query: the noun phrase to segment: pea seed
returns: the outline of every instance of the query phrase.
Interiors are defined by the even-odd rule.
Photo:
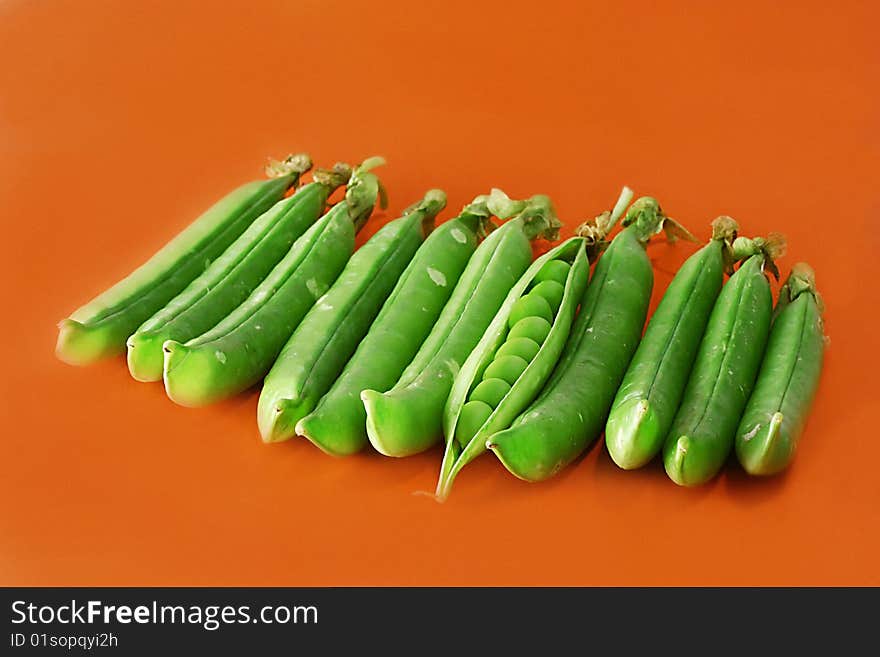
[[[545,281],[554,281],[564,285],[567,279],[570,268],[569,264],[562,260],[550,260],[540,268],[533,281],[535,285]]]
[[[484,379],[499,378],[505,381],[512,386],[514,383],[522,374],[528,366],[528,361],[518,356],[506,356],[494,359],[484,372]]]
[[[469,260],[441,314],[415,356],[392,387],[384,392],[365,390],[360,393],[366,413],[366,429],[371,444],[381,453],[390,456],[406,456],[426,450],[443,435],[444,410],[459,369],[487,331],[496,315],[510,296],[514,301],[523,293],[520,286],[514,295],[511,291],[533,262],[529,238],[546,233],[557,224],[547,197],[537,195],[524,203],[522,212],[529,207],[529,214],[510,219],[484,239]],[[474,222],[491,211],[483,197],[464,211]],[[499,328],[503,331],[506,322],[499,320]],[[450,441],[456,440],[453,435],[445,437]],[[471,387],[463,389],[463,398]],[[526,221],[533,213],[536,219]]]
[[[489,417],[493,411],[492,407],[482,401],[469,401],[462,407],[460,415],[457,422],[455,433],[456,439],[462,447],[466,446]]]
[[[549,333],[552,325],[545,319],[541,317],[528,317],[516,323],[511,329],[508,335],[508,340],[515,338],[523,337],[528,338],[540,344],[545,340]]]
[[[565,289],[564,285],[555,281],[548,280],[540,283],[535,286],[530,293],[544,298],[549,304],[554,316],[561,304],[564,294]]]
[[[663,226],[664,217],[653,199],[645,198],[635,202],[633,213],[634,221],[614,238],[607,250],[597,261],[592,283],[587,288],[581,304],[581,310],[573,324],[565,346],[550,379],[533,402],[521,410],[517,420],[508,427],[491,435],[492,450],[510,472],[527,481],[539,481],[549,478],[572,461],[599,437],[619,384],[639,342],[651,295],[654,275],[643,244]],[[541,358],[558,333],[553,333],[542,349]],[[580,275],[571,279],[571,283],[585,282]],[[521,388],[529,379],[528,375],[516,384]],[[568,298],[562,308],[574,298]]]
[[[521,320],[527,317],[542,317],[551,323],[553,319],[553,311],[548,301],[541,296],[536,294],[529,293],[519,299],[513,304],[508,321],[508,325],[512,327]]]
[[[480,401],[484,402],[494,409],[501,401],[511,388],[511,385],[499,378],[489,378],[482,381],[475,387],[470,396],[470,401]]]
[[[540,349],[540,345],[532,339],[525,337],[518,337],[512,338],[508,338],[495,354],[495,359],[512,355],[518,356],[530,362],[535,358]]]

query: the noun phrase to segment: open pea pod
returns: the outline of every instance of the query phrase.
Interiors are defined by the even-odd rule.
[[[553,371],[568,337],[577,308],[588,282],[590,264],[587,252],[587,239],[574,236],[536,259],[510,291],[481,340],[467,358],[455,379],[444,413],[444,431],[446,447],[436,494],[441,499],[446,497],[454,479],[462,468],[485,451],[487,438],[506,427],[531,403]]]

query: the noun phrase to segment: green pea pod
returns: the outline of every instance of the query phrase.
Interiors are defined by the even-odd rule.
[[[292,245],[323,213],[328,197],[335,189],[348,181],[351,171],[349,165],[339,164],[332,170],[315,172],[315,182],[302,187],[293,195],[278,202],[254,221],[228,249],[178,295],[143,324],[127,339],[129,371],[138,381],[158,381],[162,379],[163,363],[163,342],[173,340],[183,343],[209,330],[241,304],[289,250]]]
[[[329,389],[342,370],[364,336],[390,293],[422,242],[425,231],[429,232],[435,216],[445,207],[446,197],[441,190],[430,190],[422,201],[405,212],[404,216],[385,225],[362,247],[356,251],[332,287],[311,309],[289,339],[266,378],[258,403],[258,424],[264,442],[277,442],[294,436],[297,422],[313,410],[319,400]]]
[[[765,355],[753,390],[739,424],[735,440],[736,455],[743,468],[752,475],[771,475],[786,469],[793,458],[819,383],[825,347],[822,316],[822,302],[816,290],[814,272],[805,262],[794,265],[788,279],[780,292]]]
[[[607,421],[605,432],[607,449],[613,461],[622,469],[634,469],[646,464],[660,451],[682,397],[704,331],[714,304],[722,286],[725,271],[732,271],[731,247],[737,231],[737,223],[728,217],[719,217],[713,224],[713,235],[711,241],[687,259],[674,277],[652,317],[618,390]]]
[[[486,450],[486,438],[506,428],[540,391],[558,361],[570,331],[576,310],[589,280],[589,264],[584,237],[574,237],[549,251],[534,261],[509,292],[483,337],[468,357],[455,379],[445,409],[443,427],[446,440],[446,447],[437,490],[440,497],[446,496],[455,478],[462,468]],[[549,270],[545,265],[562,261],[570,264],[565,273],[563,296],[548,333],[533,357],[528,360],[518,355],[496,357],[498,350],[507,342],[510,328],[525,320],[513,316],[516,306],[531,295],[526,293],[540,271]],[[457,438],[463,411],[481,385],[490,389],[499,378],[492,376],[489,368],[509,358],[516,358],[527,364],[522,373],[500,386],[500,395],[479,402],[485,403],[489,414],[483,421],[464,430],[468,440],[463,446]]]
[[[692,486],[707,482],[718,473],[733,446],[735,433],[741,416],[754,384],[768,337],[772,308],[772,299],[769,283],[764,273],[765,265],[781,247],[765,245],[763,240],[736,239],[734,252],[741,243],[754,244],[758,253],[747,258],[723,287],[713,308],[680,404],[664,443],[663,453],[665,469],[670,478],[679,485]]]
[[[476,250],[436,325],[394,387],[386,392],[365,389],[361,394],[367,416],[366,427],[370,442],[379,452],[388,456],[403,457],[423,451],[438,442],[442,434],[443,409],[455,376],[466,358],[479,341],[509,291],[532,262],[531,240],[539,236],[555,238],[559,225],[547,196],[535,196],[526,203],[511,201],[496,189],[488,202],[492,213],[500,217],[518,214],[488,236]]]
[[[523,480],[534,482],[548,479],[570,463],[596,440],[601,433],[615,393],[639,341],[648,309],[653,283],[653,270],[644,247],[650,238],[664,229],[668,235],[682,234],[682,228],[664,216],[655,199],[644,197],[633,203],[624,221],[625,228],[612,241],[597,263],[561,357],[552,375],[535,401],[516,418],[510,427],[489,437],[486,444],[511,473]]]
[[[56,350],[57,357],[70,364],[84,365],[125,351],[127,338],[146,320],[182,291],[237,239],[254,220],[284,196],[289,188],[296,185],[301,174],[312,166],[308,155],[289,156],[284,162],[273,163],[267,170],[273,179],[247,183],[225,196],[129,275],[60,322]]]
[[[167,394],[174,402],[187,406],[205,405],[243,391],[257,383],[267,373],[287,340],[316,300],[325,293],[337,278],[353,252],[356,231],[368,220],[379,193],[380,185],[376,176],[368,172],[369,168],[381,163],[381,159],[370,159],[353,173],[343,202],[337,204],[300,237],[285,256],[241,305],[209,331],[182,344],[173,340],[166,341],[163,346],[165,354],[163,377]]]
[[[392,387],[415,356],[436,323],[477,246],[479,237],[485,236],[491,214],[487,206],[488,197],[478,197],[456,217],[443,223],[431,233],[417,252],[364,338],[336,381],[314,410],[296,425],[296,433],[305,437],[325,452],[337,456],[349,455],[359,451],[369,443],[366,428],[366,411],[360,397],[361,391],[369,389],[384,392]]]

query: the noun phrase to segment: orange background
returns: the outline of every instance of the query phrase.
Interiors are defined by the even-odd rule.
[[[599,3],[425,2],[120,2],[81,0],[0,4],[0,219],[2,226],[0,529],[0,583],[117,585],[582,584],[880,584],[880,447],[876,426],[878,209],[878,11],[872,2]],[[441,451],[396,461],[369,452],[346,460],[327,457],[303,440],[263,447],[255,428],[256,391],[211,408],[192,410],[170,404],[160,386],[133,382],[122,358],[78,369],[54,360],[55,322],[133,268],[209,204],[238,183],[260,176],[264,158],[307,149],[320,165],[382,153],[389,161],[381,171],[392,199],[386,220],[434,185],[448,190],[451,213],[475,195],[497,185],[515,196],[547,192],[570,225],[612,204],[622,183],[659,198],[666,210],[705,239],[710,219],[724,212],[738,218],[746,235],[782,230],[790,241],[782,272],[801,259],[814,264],[827,304],[827,330],[832,340],[817,401],[795,464],[784,477],[751,481],[732,463],[715,483],[692,491],[675,487],[658,464],[625,474],[598,448],[550,483],[529,485],[514,479],[489,455],[465,469],[445,506],[412,492],[433,489]],[[695,246],[651,246],[656,267],[655,304],[677,266]]]

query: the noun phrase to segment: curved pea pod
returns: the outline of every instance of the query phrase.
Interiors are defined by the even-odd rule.
[[[735,440],[736,455],[743,468],[751,475],[771,475],[786,469],[793,458],[819,383],[825,347],[821,299],[816,291],[814,272],[805,262],[794,265],[788,279],[780,292],[766,351],[755,385],[739,424]]]
[[[442,435],[443,410],[454,379],[462,364],[481,338],[512,287],[531,264],[532,254],[530,240],[540,236],[555,239],[559,226],[548,197],[535,196],[526,203],[511,201],[496,189],[489,201],[490,210],[498,217],[517,215],[488,236],[477,249],[457,284],[436,325],[396,384],[385,393],[367,389],[360,394],[367,414],[366,427],[369,440],[376,450],[387,456],[403,457],[423,451],[438,442]]]
[[[491,213],[488,209],[486,197],[478,197],[455,218],[445,221],[431,233],[417,252],[366,335],[334,384],[312,412],[297,423],[295,430],[325,452],[337,456],[350,455],[363,449],[368,443],[366,427],[366,411],[360,397],[362,391],[369,389],[384,392],[392,387],[412,360],[434,327],[477,246],[479,238],[485,235]]]
[[[354,248],[355,234],[370,215],[379,193],[379,180],[367,170],[379,162],[371,159],[353,173],[343,202],[338,203],[301,236],[286,255],[241,305],[209,331],[183,344],[169,339],[162,345],[165,353],[163,377],[167,394],[174,402],[187,406],[199,406],[211,403],[245,390],[260,381],[269,370],[285,343],[317,299],[329,289],[348,261]]]
[[[561,357],[553,373],[538,396],[513,422],[510,427],[487,438],[487,446],[510,472],[522,480],[533,482],[542,481],[554,475],[576,458],[596,440],[601,433],[615,393],[639,341],[647,312],[653,285],[653,271],[644,246],[651,237],[662,230],[679,233],[683,230],[664,216],[654,198],[644,197],[634,203],[625,219],[625,226],[598,260]]]
[[[271,165],[266,171],[274,178],[248,183],[227,194],[157,252],[145,263],[123,279],[60,322],[56,350],[57,357],[70,364],[85,365],[105,357],[125,352],[127,338],[146,320],[182,291],[236,240],[256,218],[281,199],[289,188],[296,185],[301,174],[311,168],[311,159],[305,155],[297,155]]]
[[[278,202],[254,221],[230,247],[178,295],[143,324],[127,340],[127,361],[131,375],[138,381],[158,381],[162,379],[164,341],[185,342],[209,330],[242,303],[289,250],[293,244],[323,213],[329,195],[350,178],[351,170],[347,165],[338,164],[332,171],[314,173],[317,181],[303,186],[293,195]]]
[[[664,443],[663,454],[666,472],[676,484],[688,486],[699,485],[712,479],[722,467],[733,445],[735,433],[742,413],[754,385],[769,333],[772,305],[770,286],[764,271],[769,255],[763,251],[747,258],[724,286],[713,308],[679,407]]]
[[[467,358],[455,379],[445,408],[443,427],[446,445],[438,489],[440,498],[446,495],[454,479],[463,467],[486,450],[486,439],[498,431],[505,429],[538,394],[557,363],[569,334],[576,311],[588,282],[590,265],[584,238],[574,237],[552,249],[534,261],[510,291],[481,340]],[[550,264],[565,262],[566,266],[563,296],[548,333],[533,357],[527,361],[522,355],[496,355],[507,341],[510,324],[514,326],[523,319],[513,315],[517,305],[533,293],[525,294],[530,287],[535,288],[535,277]],[[489,414],[480,414],[481,422],[470,423],[462,434],[460,425],[463,412],[475,393],[479,404],[498,400],[495,404],[486,404]],[[516,367],[514,374],[522,370],[521,374],[507,381],[503,375],[503,362],[514,358],[526,367]],[[500,363],[501,376],[493,373],[492,368]],[[469,437],[463,446],[457,432]],[[507,387],[504,395],[497,399],[505,383]],[[480,386],[488,391],[481,395]]]
[[[687,259],[676,274],[663,296],[630,363],[614,401],[606,424],[605,435],[608,452],[614,462],[623,469],[633,469],[645,465],[660,451],[682,397],[703,334],[715,301],[722,287],[724,271],[732,271],[731,247],[737,231],[737,223],[728,217],[719,217],[713,224],[713,236],[711,241]]]
[[[317,301],[291,336],[266,378],[258,403],[258,425],[264,442],[277,442],[294,436],[297,422],[313,410],[321,397],[329,390],[364,336],[390,293],[422,242],[425,232],[429,231],[435,217],[445,205],[446,197],[442,191],[432,189],[421,202],[409,209],[401,218],[389,222],[356,251],[330,290]]]

